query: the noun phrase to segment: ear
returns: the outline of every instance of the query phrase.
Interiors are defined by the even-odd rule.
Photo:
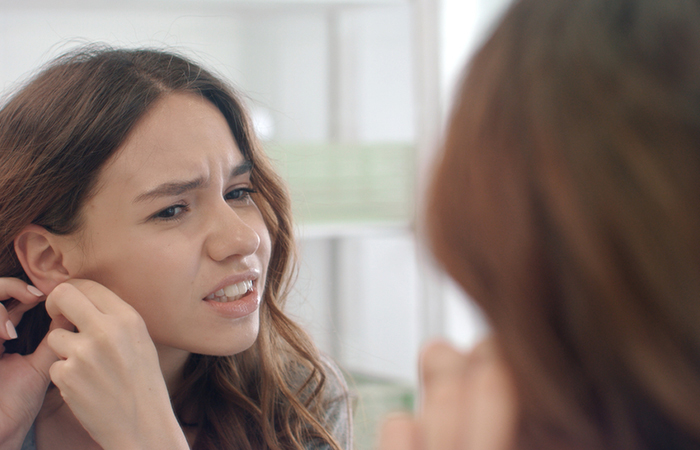
[[[51,233],[39,225],[31,224],[23,229],[14,240],[15,251],[24,270],[35,286],[44,293],[49,293],[59,284],[69,279],[69,274],[65,267],[61,243],[61,237]]]

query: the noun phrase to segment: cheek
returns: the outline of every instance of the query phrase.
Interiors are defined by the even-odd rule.
[[[256,206],[255,213],[251,218],[248,224],[255,232],[258,236],[260,240],[259,246],[256,252],[256,256],[263,262],[266,270],[271,254],[272,246],[270,233],[259,207]]]
[[[263,223],[261,228],[258,232],[260,239],[260,244],[257,253],[258,257],[262,262],[266,272],[269,264],[272,248],[271,238],[268,230]]]
[[[173,293],[186,294],[190,292],[198,266],[185,256],[193,253],[187,240],[164,243],[155,238],[150,239],[131,239],[115,241],[113,245],[106,245],[92,252],[100,257],[87,258],[79,277],[90,279],[103,285],[138,310],[157,304],[159,298],[168,298]]]
[[[186,294],[190,292],[199,267],[198,260],[192,256],[200,254],[193,250],[187,240],[181,240],[175,243],[171,242],[158,246],[154,239],[143,243],[138,250],[134,250],[119,260],[126,265],[123,272],[127,276],[122,278],[122,282],[132,286],[127,288],[132,291],[136,288],[140,292],[148,293],[152,297],[160,293],[167,295],[174,293]]]

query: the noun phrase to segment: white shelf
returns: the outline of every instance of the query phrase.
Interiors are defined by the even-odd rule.
[[[303,240],[357,238],[379,238],[384,237],[410,234],[412,231],[412,224],[407,221],[397,221],[393,222],[368,222],[346,223],[331,222],[327,223],[297,224],[295,230],[298,239]]]
[[[318,8],[339,7],[375,6],[409,4],[411,0],[103,0],[99,1],[91,0],[68,0],[60,2],[56,0],[26,0],[19,2],[15,0],[0,0],[0,15],[4,11],[36,9],[71,9],[90,10],[113,9],[123,10],[128,9],[169,9],[227,10],[243,8],[248,9],[283,8],[314,7]]]

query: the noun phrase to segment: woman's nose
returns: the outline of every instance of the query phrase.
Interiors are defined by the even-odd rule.
[[[222,261],[232,256],[247,256],[255,253],[260,244],[260,237],[254,226],[255,222],[257,209],[232,207],[226,203],[217,207],[212,222],[212,226],[206,243],[209,256],[216,261]]]

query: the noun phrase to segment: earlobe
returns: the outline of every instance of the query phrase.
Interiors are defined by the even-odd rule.
[[[69,279],[69,273],[64,266],[63,255],[57,237],[41,226],[30,224],[23,229],[14,240],[14,249],[25,272],[35,286],[45,293],[51,292],[55,286]]]

